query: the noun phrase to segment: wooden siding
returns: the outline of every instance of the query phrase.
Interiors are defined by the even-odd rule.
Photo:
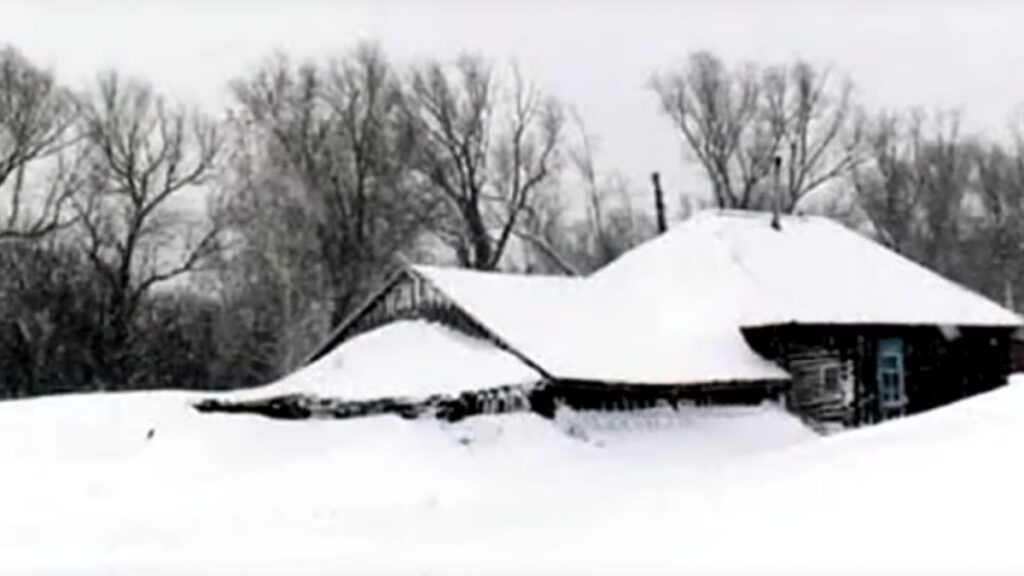
[[[272,418],[293,420],[310,419],[345,419],[371,415],[394,414],[404,418],[417,418],[428,415],[446,421],[453,422],[475,415],[529,410],[531,394],[529,387],[517,386],[504,387],[465,392],[455,395],[436,395],[421,399],[383,398],[372,400],[350,400],[294,394],[254,400],[231,400],[209,399],[196,403],[193,407],[200,412],[256,414]]]
[[[347,340],[392,321],[418,319],[439,322],[469,335],[497,342],[482,326],[466,314],[438,290],[418,275],[407,270],[403,270],[388,282],[358,310],[336,328],[329,338],[308,357],[304,364],[314,362]]]
[[[341,342],[390,322],[401,320],[420,319],[439,322],[473,336],[487,338],[487,333],[481,326],[465,314],[445,296],[419,276],[411,273],[405,273],[384,292],[376,298],[372,305],[356,318],[339,334]]]
[[[1011,341],[1012,357],[1012,372],[1024,372],[1024,341],[1019,336],[1015,336]]]
[[[342,343],[356,336],[393,321],[418,319],[440,323],[470,336],[486,340],[517,358],[547,379],[552,378],[543,368],[505,342],[481,324],[419,274],[406,269],[402,271],[390,281],[360,309],[336,329],[329,339],[306,360],[305,365],[315,361]]]
[[[1009,330],[963,329],[957,338],[949,340],[936,331],[931,338],[921,338],[910,341],[907,353],[908,374],[907,389],[911,411],[917,412],[946,404],[1005,384],[1012,369]]]

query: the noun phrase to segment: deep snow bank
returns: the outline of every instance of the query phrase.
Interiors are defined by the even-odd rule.
[[[774,407],[647,413],[638,418],[563,413],[556,425],[529,414],[473,418],[457,425],[379,417],[342,421],[284,422],[245,416],[203,416],[188,410],[189,395],[172,393],[78,396],[0,403],[0,574],[464,574],[863,573],[1024,572],[1024,552],[1016,541],[1019,518],[1024,517],[1024,469],[1017,455],[1024,437],[1024,387],[1018,384],[926,415],[821,439]]]

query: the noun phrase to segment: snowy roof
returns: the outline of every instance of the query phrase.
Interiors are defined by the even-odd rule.
[[[508,346],[555,378],[641,384],[679,384],[789,379],[786,372],[754,353],[747,345],[737,327],[736,314],[728,306],[718,307],[691,300],[664,302],[651,300],[639,289],[652,287],[648,276],[604,288],[587,278],[512,275],[420,266],[413,268]]]
[[[436,323],[415,320],[393,322],[354,337],[311,364],[270,385],[233,393],[239,399],[252,399],[291,394],[305,394],[349,400],[366,400],[386,397],[420,399],[437,394],[453,395],[466,391],[535,383],[542,379],[538,373],[511,354],[486,341],[466,335]]]
[[[412,268],[512,349],[552,377],[640,384],[675,384],[784,379],[787,373],[749,349],[740,328],[789,323],[986,326],[1019,326],[1022,320],[1015,314],[825,217],[782,216],[780,230],[772,227],[770,214],[733,211],[708,211],[699,214],[585,278],[514,275],[422,266]]]
[[[999,326],[1012,327],[1021,325],[1020,317],[989,300],[913,262],[828,218],[809,216],[783,216],[778,230],[771,226],[771,214],[734,211],[710,211],[699,214],[660,237],[633,250],[594,275],[593,280],[626,284],[639,281],[650,284],[650,297],[669,303],[679,296],[713,298],[720,290],[739,300],[741,326],[750,327],[777,324],[849,324]]]

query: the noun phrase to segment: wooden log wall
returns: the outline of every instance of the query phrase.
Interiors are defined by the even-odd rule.
[[[795,413],[813,422],[848,425],[857,421],[858,382],[861,378],[861,366],[858,361],[857,340],[852,335],[821,330],[805,330],[798,327],[783,326],[762,328],[745,331],[744,335],[754,350],[775,362],[793,376],[790,390],[786,397],[787,406]],[[839,369],[839,390],[829,390],[825,385],[823,370],[833,367]]]
[[[300,420],[309,419],[345,419],[364,416],[392,414],[408,419],[429,416],[445,421],[454,422],[474,415],[499,413],[529,410],[531,392],[527,387],[509,386],[482,390],[466,392],[454,396],[437,395],[422,399],[384,398],[371,400],[350,400],[293,394],[255,400],[205,399],[193,405],[194,409],[202,413],[230,413],[255,414],[278,419]]]
[[[793,378],[787,404],[795,411],[821,422],[847,423],[853,420],[854,390],[854,363],[848,354],[843,354],[839,349],[813,346],[792,351],[786,360],[786,366]],[[829,389],[824,379],[826,369],[838,369],[838,389]]]

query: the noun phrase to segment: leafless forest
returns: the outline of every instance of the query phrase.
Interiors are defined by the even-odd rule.
[[[684,157],[707,177],[707,196],[686,198],[670,188],[657,200],[652,182],[632,182],[597,160],[599,144],[569,104],[544,93],[516,66],[475,56],[397,67],[374,45],[364,45],[330,59],[298,62],[280,53],[225,83],[232,104],[216,115],[159,94],[144,80],[103,71],[89,87],[69,86],[10,46],[0,51],[0,398],[86,390],[177,388],[219,389],[264,383],[290,370],[402,260],[445,262],[482,270],[505,269],[557,274],[585,274],[655,234],[659,217],[671,223],[704,206],[822,213],[841,219],[919,262],[1017,309],[1024,224],[1024,121],[1008,120],[1005,133],[982,135],[961,131],[961,110],[870,110],[859,104],[853,78],[815,62],[732,63],[702,51],[681,59],[677,68],[650,71],[650,102],[678,134]]]

